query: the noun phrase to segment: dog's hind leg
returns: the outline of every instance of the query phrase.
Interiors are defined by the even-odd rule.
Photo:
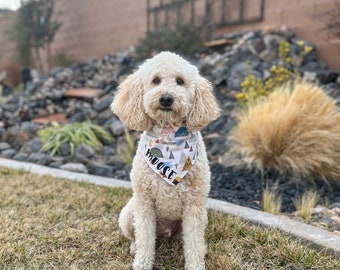
[[[121,211],[120,213],[118,223],[119,221],[119,226],[123,233],[129,240],[134,241],[134,229],[133,225],[134,221],[134,199],[133,196]]]
[[[121,230],[125,237],[126,237],[131,241],[130,250],[131,255],[134,255],[135,251],[135,243],[134,238],[135,240],[134,233],[134,198],[132,197],[126,205],[121,211],[120,215],[119,216],[119,226]]]

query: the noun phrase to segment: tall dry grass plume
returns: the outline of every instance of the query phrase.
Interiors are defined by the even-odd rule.
[[[229,137],[233,146],[232,151],[241,157],[246,164],[261,170],[268,169],[274,169],[282,173],[291,175],[295,177],[317,176],[325,180],[334,180],[340,183],[340,113],[335,100],[330,97],[321,89],[317,86],[302,82],[281,87],[270,94],[267,100],[251,106],[240,114],[238,124],[231,132]]]

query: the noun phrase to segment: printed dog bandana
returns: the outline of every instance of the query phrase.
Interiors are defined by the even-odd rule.
[[[145,131],[142,135],[140,144],[141,144],[143,155],[146,162],[159,176],[171,185],[177,185],[182,179],[196,161],[198,154],[198,137],[197,132],[193,133],[189,133],[185,127],[172,123],[160,121],[155,124],[152,129]]]

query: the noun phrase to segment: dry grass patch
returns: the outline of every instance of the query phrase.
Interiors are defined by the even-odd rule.
[[[304,193],[301,198],[297,198],[293,200],[295,206],[297,211],[297,214],[304,219],[308,221],[312,220],[311,219],[312,213],[312,208],[314,208],[317,204],[320,198],[320,197],[317,192],[311,190],[304,192]]]
[[[101,187],[89,184],[71,182],[66,180],[57,180],[53,177],[39,176],[21,171],[14,171],[0,168],[0,214],[1,218],[0,227],[0,269],[113,269],[117,270],[131,269],[132,258],[129,254],[129,243],[119,232],[117,221],[118,215],[120,210],[131,195],[131,190]],[[340,269],[340,262],[336,259],[314,250],[298,241],[294,240],[276,230],[266,229],[256,226],[252,226],[239,219],[215,212],[209,212],[209,224],[206,235],[208,244],[207,269],[213,270],[220,269],[226,270],[247,269]],[[184,265],[183,251],[180,240],[157,242],[155,269],[183,269]]]
[[[271,213],[275,215],[279,215],[281,211],[282,199],[281,195],[280,195],[275,187],[271,188],[267,185],[263,192],[262,199],[262,210],[265,212]]]

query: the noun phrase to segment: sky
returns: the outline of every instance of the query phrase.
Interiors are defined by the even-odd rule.
[[[10,10],[15,10],[19,8],[20,4],[20,0],[0,0],[0,9],[3,8],[12,9]]]

